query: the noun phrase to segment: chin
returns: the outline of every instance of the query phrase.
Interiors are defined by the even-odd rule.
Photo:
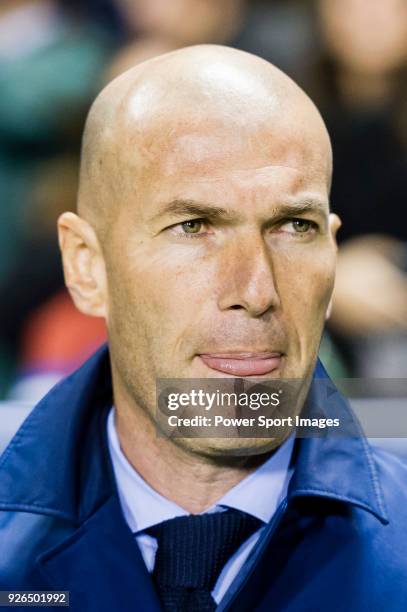
[[[260,455],[268,453],[279,447],[287,438],[289,432],[278,438],[203,438],[199,439],[195,438],[182,438],[174,439],[175,443],[190,453],[218,460],[236,457],[248,457]]]

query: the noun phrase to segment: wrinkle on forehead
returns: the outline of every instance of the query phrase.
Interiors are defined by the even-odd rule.
[[[279,134],[277,130],[265,125],[263,129],[239,130],[230,126],[227,130],[222,126],[217,129],[209,130],[206,134],[203,126],[201,134],[193,133],[172,137],[167,140],[171,146],[166,147],[163,141],[160,155],[153,155],[152,161],[159,170],[161,176],[170,176],[177,172],[181,163],[183,175],[191,174],[198,179],[201,175],[210,178],[224,173],[241,174],[251,174],[274,168],[283,167],[298,171],[330,173],[330,157],[325,148],[312,146],[307,138],[303,138],[293,133],[288,141]],[[158,138],[153,147],[159,147],[160,140]]]
[[[156,180],[158,168],[166,174],[183,161],[193,175],[195,163],[202,170],[206,163],[209,173],[234,158],[243,157],[236,170],[270,164],[295,165],[315,155],[314,164],[325,166],[328,175],[331,170],[331,154],[329,138],[319,113],[309,98],[289,77],[267,62],[253,55],[225,47],[204,45],[176,51],[143,63],[120,76],[105,88],[92,106],[86,125],[83,142],[78,209],[81,214],[100,229],[111,220],[120,198],[129,186],[142,185],[144,181]]]

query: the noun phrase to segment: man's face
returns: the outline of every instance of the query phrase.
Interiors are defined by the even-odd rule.
[[[247,375],[251,366],[256,377],[309,378],[314,366],[333,285],[336,250],[334,236],[338,219],[328,213],[329,149],[327,142],[319,143],[307,134],[307,125],[300,134],[288,125],[267,130],[264,124],[233,129],[224,122],[208,119],[190,124],[184,121],[170,133],[159,124],[143,145],[144,166],[142,180],[135,174],[130,186],[123,190],[118,215],[105,246],[109,298],[108,325],[113,367],[129,395],[147,411],[154,410],[156,378],[199,378],[236,376]],[[133,165],[128,164],[120,172],[131,173]],[[123,146],[132,147],[130,138]]]

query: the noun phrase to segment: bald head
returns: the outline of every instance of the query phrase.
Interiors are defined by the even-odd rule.
[[[286,75],[269,63],[251,54],[225,47],[210,45],[201,45],[171,52],[143,63],[119,76],[104,89],[93,104],[87,120],[83,142],[78,209],[79,214],[90,222],[102,240],[122,204],[138,197],[160,177],[171,175],[179,163],[199,169],[200,175],[221,170],[229,164],[231,155],[241,157],[242,168],[267,166],[271,158],[278,159],[280,154],[290,163],[290,148],[299,147],[308,163],[313,162],[324,174],[329,185],[331,173],[331,152],[329,138],[322,120],[315,106],[302,90]],[[255,153],[251,160],[246,159],[248,153]],[[208,136],[213,144],[208,146]]]

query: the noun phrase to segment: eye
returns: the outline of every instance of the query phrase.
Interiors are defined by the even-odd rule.
[[[309,233],[314,230],[318,227],[316,223],[310,220],[298,218],[299,219],[292,219],[286,222],[280,226],[280,230],[289,233],[294,234],[305,234]]]
[[[203,220],[199,219],[194,219],[192,220],[186,221],[180,224],[180,226],[185,234],[197,234],[202,230],[203,226]]]
[[[192,219],[179,223],[173,225],[168,228],[172,234],[180,238],[203,238],[208,235],[208,224],[205,219],[195,218],[197,219]]]

